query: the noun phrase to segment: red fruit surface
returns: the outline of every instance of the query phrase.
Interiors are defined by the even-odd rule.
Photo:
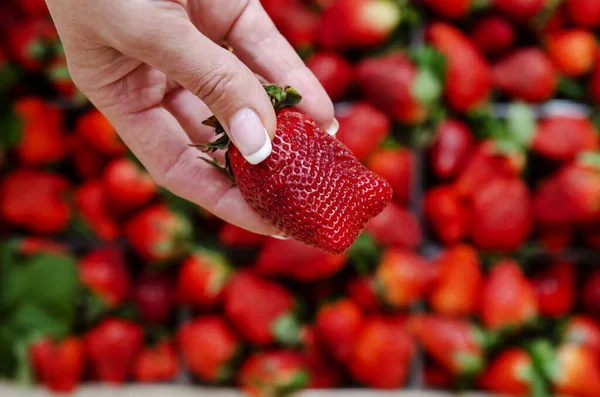
[[[116,209],[120,213],[140,207],[150,201],[157,192],[157,187],[151,176],[132,161],[124,158],[114,160],[108,164],[104,172],[103,181],[108,199],[111,207]]]
[[[320,16],[312,10],[304,5],[294,1],[288,1],[288,4],[278,4],[277,8],[274,12],[274,20],[280,31],[283,35],[293,47],[300,50],[312,47],[318,42],[320,25]]]
[[[116,239],[120,233],[119,226],[109,213],[107,203],[106,191],[102,182],[98,180],[91,180],[78,187],[75,193],[75,201],[81,217],[84,222],[93,230],[97,237],[104,241],[112,241]]]
[[[341,56],[333,52],[318,52],[310,57],[306,64],[320,82],[327,93],[333,101],[340,100],[347,92],[354,80],[354,70],[352,65]]]
[[[590,95],[592,99],[595,103],[600,103],[600,50],[596,55],[595,67],[589,80],[589,85]]]
[[[439,239],[446,244],[451,244],[458,243],[467,235],[469,218],[468,213],[468,208],[463,200],[453,186],[440,185],[431,189],[426,192],[424,203],[424,209],[426,218],[432,230]]]
[[[512,47],[516,40],[516,34],[513,25],[503,17],[495,15],[480,18],[471,32],[471,36],[480,49],[489,56],[496,56],[504,53]]]
[[[83,344],[81,340],[74,337],[63,339],[60,343],[55,343],[49,338],[43,338],[33,343],[29,348],[29,357],[37,378],[37,380],[52,391],[58,393],[69,393],[73,392],[81,380],[83,373],[85,361],[85,357]]]
[[[171,381],[177,376],[179,369],[179,364],[175,350],[170,341],[164,341],[152,347],[146,347],[137,357],[133,365],[133,374],[135,381],[143,383],[153,383]]]
[[[494,7],[501,11],[512,18],[520,22],[528,22],[538,14],[543,8],[545,4],[544,0],[494,0],[493,3]]]
[[[230,279],[232,271],[231,265],[226,257],[219,252],[202,249],[204,250],[198,250],[184,261],[179,271],[177,286],[177,295],[180,302],[191,305],[201,309],[214,308],[221,302],[224,289]]]
[[[319,309],[317,316],[315,325],[318,338],[324,345],[335,359],[342,363],[347,363],[350,358],[356,337],[364,325],[364,318],[359,306],[351,300],[345,299],[333,303],[327,304]]]
[[[95,150],[83,139],[79,135],[74,135],[69,138],[68,145],[69,157],[75,170],[80,177],[85,180],[100,178],[104,169],[107,158],[99,152]]]
[[[122,304],[128,296],[130,285],[130,279],[123,252],[119,248],[113,247],[101,248],[90,252],[79,260],[79,276],[81,284],[86,287],[101,299],[106,306],[111,309],[116,308]]]
[[[248,247],[260,246],[269,237],[267,236],[257,234],[225,222],[222,225],[219,230],[219,240],[222,244],[227,246]]]
[[[24,21],[16,22],[7,30],[4,42],[7,44],[15,60],[25,69],[30,72],[34,72],[38,71],[42,68],[51,47],[57,38],[56,30],[52,22],[44,18],[35,18]]]
[[[575,344],[563,344],[556,350],[556,358],[558,365],[555,379],[552,382],[555,392],[560,395],[571,395],[581,397],[594,397],[600,395],[600,365],[597,357],[593,351],[584,346]]]
[[[564,161],[571,160],[581,152],[588,151],[596,151],[599,147],[598,132],[594,126],[588,118],[563,116],[555,116],[546,118],[539,123],[532,146],[533,150],[551,159],[559,161]]]
[[[440,366],[436,364],[430,364],[428,363],[423,371],[423,381],[425,386],[429,389],[451,389],[456,381],[455,376],[445,369]]]
[[[563,329],[562,336],[563,340],[568,343],[582,345],[595,352],[597,355],[600,354],[600,324],[592,317],[585,315],[576,315],[568,319]]]
[[[18,245],[19,251],[23,254],[27,255],[44,254],[58,254],[56,255],[65,254],[68,252],[68,248],[61,243],[52,241],[41,237],[37,237],[29,236],[31,237],[26,237],[19,240]]]
[[[293,392],[308,386],[310,382],[310,375],[303,358],[301,354],[293,351],[275,350],[277,351],[258,352],[249,356],[243,364],[238,375],[238,381],[245,393],[253,397],[259,397]]]
[[[370,277],[359,277],[349,281],[346,285],[346,295],[362,308],[363,311],[371,313],[379,311],[381,307],[378,297],[375,290],[374,280]]]
[[[443,122],[437,127],[435,140],[431,148],[430,157],[430,161],[434,174],[440,178],[448,178],[454,176],[464,165],[472,151],[474,146],[474,141],[472,133],[467,125],[460,120],[452,119],[448,119]]]
[[[143,274],[137,278],[132,288],[132,299],[139,311],[141,318],[146,322],[152,324],[163,324],[171,318],[173,312],[175,300],[174,293],[174,286],[168,276],[159,274],[154,274],[149,272]]]
[[[467,16],[471,8],[472,0],[424,0],[424,3],[441,16],[451,19],[458,19]]]
[[[339,125],[339,129],[336,138],[346,146],[359,160],[363,160],[375,151],[383,142],[389,134],[391,127],[391,121],[387,115],[366,102],[356,102],[345,108],[336,115]]]
[[[48,15],[48,8],[44,0],[22,0],[18,3],[21,10],[29,17],[40,17]]]
[[[284,234],[308,245],[316,247],[332,254],[341,254],[353,243],[370,219],[380,213],[391,200],[392,189],[384,180],[362,166],[346,148],[306,116],[291,109],[284,109],[277,114],[278,123],[277,132],[273,142],[273,151],[269,158],[257,165],[251,165],[232,144],[229,150],[229,158],[234,177],[245,199],[256,212]],[[323,178],[325,169],[327,177]]]
[[[77,121],[76,130],[78,135],[83,139],[97,151],[109,156],[119,155],[125,152],[125,146],[120,140],[116,131],[112,125],[103,114],[96,110],[92,110],[81,116]]]
[[[600,26],[600,3],[594,0],[567,0],[565,6],[566,11],[572,22],[579,26],[586,28],[594,28]]]
[[[600,318],[600,271],[595,271],[587,276],[583,287],[581,299],[584,307],[586,311],[597,318]]]
[[[531,388],[531,378],[533,375],[533,360],[527,351],[515,348],[509,348],[498,355],[490,364],[479,380],[480,384],[485,390],[496,393],[514,395],[527,395]]]
[[[543,273],[539,275],[532,280],[536,292],[539,309],[541,314],[550,317],[559,317],[567,314],[572,311],[575,303],[576,295],[576,275],[574,267],[572,263],[564,262],[558,262],[545,269]]]
[[[408,248],[416,248],[422,243],[422,232],[420,224],[416,216],[411,212],[395,203],[391,203],[383,212],[371,220],[367,225],[366,230],[369,235],[372,236],[377,243],[384,246],[392,246]]]
[[[407,204],[412,198],[414,190],[415,166],[415,158],[413,152],[404,148],[395,148],[393,149],[382,149],[374,153],[369,159],[367,163],[368,168],[378,175],[385,179],[391,186],[393,190],[395,200],[402,204]]]
[[[302,343],[304,348],[303,353],[303,359],[310,375],[310,381],[306,388],[315,389],[332,389],[341,385],[343,378],[342,370],[330,359],[322,345],[318,339],[315,330],[308,326],[304,326],[301,333]]]
[[[598,46],[595,36],[591,32],[581,29],[562,30],[561,31],[551,32],[546,39],[546,46],[549,54],[556,65],[565,75],[573,77],[581,76],[591,71],[595,63]]]

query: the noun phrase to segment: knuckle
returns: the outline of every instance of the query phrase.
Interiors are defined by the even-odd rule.
[[[231,64],[223,63],[219,63],[207,72],[199,76],[197,80],[192,83],[192,91],[206,103],[216,107],[226,106],[232,99],[236,84],[235,69]]]

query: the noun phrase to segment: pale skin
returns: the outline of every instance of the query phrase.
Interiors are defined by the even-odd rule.
[[[70,72],[75,83],[113,124],[124,142],[146,167],[158,184],[178,195],[193,202],[226,221],[259,234],[280,235],[280,231],[262,220],[248,205],[227,176],[198,158],[199,152],[189,143],[205,143],[213,139],[214,130],[202,125],[202,121],[214,113],[247,160],[254,163],[262,162],[270,153],[270,141],[276,132],[276,117],[261,82],[292,85],[304,96],[300,109],[333,134],[336,129],[333,106],[322,86],[275,27],[258,0],[46,0],[64,46]],[[220,46],[225,41],[233,48],[233,54]]]

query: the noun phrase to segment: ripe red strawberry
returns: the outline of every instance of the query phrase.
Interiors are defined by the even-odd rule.
[[[440,269],[440,275],[439,280],[429,297],[429,303],[434,312],[445,315],[456,316],[473,314],[477,312],[480,298],[483,281],[481,266],[477,252],[472,247],[464,245],[459,245],[448,249],[436,260],[437,265]]]
[[[427,30],[427,38],[435,48],[445,56],[446,62],[445,95],[450,105],[456,110],[462,112],[470,111],[487,101],[492,85],[490,68],[483,55],[470,38],[454,27],[445,23],[437,22],[430,25]]]
[[[306,64],[308,68],[312,71],[324,88],[327,93],[333,101],[339,101],[347,92],[354,80],[354,73],[353,66],[341,56],[332,52],[318,52],[310,57]]]
[[[171,318],[173,312],[175,300],[174,297],[174,286],[168,276],[164,275],[147,272],[137,278],[132,288],[132,300],[135,303],[141,317],[145,322],[153,324],[163,324]]]
[[[414,92],[415,80],[418,73],[417,66],[405,55],[401,53],[394,53],[384,56],[364,59],[356,66],[357,79],[367,100],[401,123],[410,125],[419,123],[425,119],[428,112],[425,106],[420,103]]]
[[[383,389],[396,389],[404,385],[409,375],[410,363],[416,351],[415,344],[406,331],[404,325],[390,319],[373,317],[367,321],[355,340],[353,351],[348,365],[351,374],[354,379],[369,387]]]
[[[528,395],[532,387],[533,382],[535,382],[534,377],[539,376],[535,371],[532,358],[528,352],[522,349],[514,348],[510,348],[500,353],[489,365],[479,380],[481,387],[486,390],[494,393],[524,396]]]
[[[409,330],[423,346],[426,352],[447,370],[456,375],[471,375],[479,373],[484,367],[485,359],[482,333],[477,327],[465,320],[451,317],[430,315],[420,315],[412,317],[409,321]]]
[[[466,205],[454,187],[449,185],[441,185],[431,189],[426,192],[424,203],[424,212],[429,225],[439,240],[446,244],[452,244],[457,243],[463,239],[467,233],[469,219]]]
[[[50,54],[51,46],[56,42],[57,36],[56,30],[51,22],[43,18],[38,18],[15,23],[7,32],[6,42],[14,58],[22,67],[31,72],[35,72],[40,70]]]
[[[107,119],[98,110],[92,110],[80,117],[77,121],[76,129],[79,136],[83,139],[97,151],[106,155],[111,156],[122,154],[125,152],[125,146],[120,140],[115,129]]]
[[[369,277],[361,277],[350,280],[346,285],[345,293],[354,302],[360,306],[363,311],[372,313],[380,310],[380,302],[375,290],[376,289],[373,278]]]
[[[382,149],[374,153],[370,158],[367,164],[368,168],[385,179],[392,187],[396,201],[402,204],[406,204],[411,200],[414,191],[415,165],[415,158],[413,152],[404,148],[395,148],[393,149]]]
[[[333,50],[358,49],[371,47],[384,43],[398,25],[400,21],[400,10],[394,3],[386,0],[333,0],[332,4],[323,12],[319,34],[320,44],[326,49]]]
[[[320,250],[316,248],[310,247],[293,240],[287,240],[269,239],[264,244],[256,261],[256,269],[260,274],[268,276],[286,276],[293,279],[301,281],[314,281],[324,279],[329,277],[341,270],[347,263],[346,256],[342,254],[338,255],[332,255]]]
[[[512,251],[520,247],[529,237],[533,224],[529,191],[525,183],[521,179],[514,178],[510,179],[498,179],[478,188],[471,197],[470,220],[469,230],[471,239],[478,248],[488,250]]]
[[[178,361],[175,350],[170,341],[163,341],[154,346],[145,348],[137,357],[133,365],[133,377],[137,382],[146,383],[164,382],[173,380],[177,376],[179,369]]]
[[[178,298],[181,303],[189,304],[194,307],[204,309],[216,307],[222,300],[224,289],[228,282],[232,274],[232,268],[227,258],[218,252],[206,249],[198,249],[183,262],[179,271],[177,286],[177,294]]]
[[[362,328],[364,321],[363,315],[359,306],[350,300],[344,299],[333,303],[327,304],[319,309],[315,324],[317,335],[327,349],[335,359],[342,363],[347,363],[350,358],[356,337]]]
[[[77,135],[72,135],[68,141],[69,157],[71,159],[73,167],[80,177],[85,180],[100,178],[104,169],[107,158],[95,150],[83,139]]]
[[[177,340],[179,351],[185,363],[189,368],[193,375],[204,381],[214,383],[229,380],[232,374],[231,363],[240,349],[240,342],[228,325],[221,317],[215,316],[198,317],[182,326],[177,333]]]
[[[392,202],[384,211],[367,223],[366,231],[378,244],[386,246],[393,246],[409,248],[416,248],[422,243],[422,232],[420,224],[415,214]]]
[[[109,213],[108,211],[106,193],[103,183],[97,180],[92,180],[78,187],[75,193],[75,199],[79,213],[84,222],[92,229],[98,238],[104,241],[113,241],[119,236],[120,232],[119,226]]]
[[[151,176],[132,161],[125,158],[116,159],[109,163],[104,172],[103,180],[109,204],[114,212],[123,213],[140,207],[150,201],[156,193],[157,187]]]
[[[329,358],[317,337],[315,330],[312,327],[304,326],[301,332],[301,336],[303,348],[303,358],[310,375],[310,381],[306,388],[315,389],[331,389],[340,386],[343,376],[340,368]]]
[[[221,127],[214,118],[207,122],[212,123],[223,136],[210,150],[228,145],[228,164],[244,198],[255,211],[284,234],[308,245],[316,247],[332,254],[341,254],[353,243],[370,219],[380,213],[391,200],[392,190],[386,182],[360,164],[347,148],[326,132],[307,116],[292,109],[280,109],[290,104],[297,104],[301,97],[292,87],[264,86],[272,96],[277,115],[278,125],[273,144],[273,150],[268,159],[256,165],[249,164],[235,146],[229,145]],[[328,177],[323,177],[326,168]]]
[[[65,197],[70,188],[69,182],[61,176],[50,172],[17,169],[4,177],[0,184],[0,216],[6,221],[28,230],[41,233],[57,233],[65,229],[71,217],[71,209]]]
[[[228,318],[248,341],[260,345],[268,345],[276,339],[287,338],[293,339],[298,335],[280,335],[282,325],[290,322],[294,305],[293,296],[282,286],[274,282],[262,279],[250,273],[240,272],[231,279],[225,291],[224,302],[224,310]]]
[[[185,240],[190,236],[191,228],[188,221],[180,215],[170,210],[163,205],[159,204],[142,211],[126,223],[124,231],[126,236],[138,255],[147,260],[152,261],[167,261],[175,259],[183,254],[185,250]]]
[[[19,240],[18,245],[19,252],[25,255],[33,255],[42,253],[45,254],[65,254],[68,252],[68,248],[64,245],[60,243],[45,239],[46,238],[37,237],[29,236],[31,237],[26,237]]]
[[[513,25],[503,17],[495,15],[491,15],[483,18],[478,21],[471,32],[471,36],[475,42],[483,52],[490,56],[496,56],[504,53],[511,48],[512,48],[516,40],[516,34]]]
[[[80,340],[74,337],[70,337],[56,343],[49,338],[45,338],[35,341],[29,348],[29,356],[38,380],[41,383],[52,391],[58,393],[69,393],[75,390],[81,379],[83,373],[85,358],[83,344]]]
[[[600,395],[600,365],[595,352],[582,345],[566,343],[559,346],[551,357],[551,362],[544,363],[547,367],[553,369],[547,371],[554,390],[557,395],[567,395],[579,397],[594,397]]]
[[[224,245],[229,246],[250,247],[259,246],[266,240],[268,236],[257,234],[246,230],[234,225],[224,222],[219,230],[219,241]]]
[[[98,296],[103,303],[110,309],[116,308],[122,304],[128,296],[130,284],[130,279],[123,252],[119,248],[113,247],[94,249],[79,260],[79,275],[81,284],[88,288],[91,292]]]
[[[440,15],[446,18],[453,19],[459,19],[467,16],[471,8],[471,0],[424,0],[423,2],[430,8]]]
[[[545,4],[545,0],[494,0],[493,3],[494,7],[514,19],[520,22],[528,22],[534,18],[537,14],[541,12]]]
[[[472,133],[467,125],[460,120],[452,119],[448,119],[443,122],[437,127],[435,140],[431,148],[430,157],[430,164],[435,175],[440,178],[448,178],[454,176],[464,165],[474,146],[474,141]]]
[[[244,363],[238,374],[238,382],[246,394],[253,397],[257,397],[274,396],[293,392],[301,389],[307,387],[311,380],[310,375],[303,358],[301,354],[293,351],[276,350],[274,351],[260,352],[252,354]]]
[[[87,332],[84,339],[85,351],[88,358],[94,379],[104,382],[114,384],[121,384],[125,382],[132,373],[132,366],[136,358],[142,349],[143,345],[143,333],[141,328],[137,324],[124,320],[113,318],[108,318],[91,330]]]
[[[375,151],[383,142],[389,134],[391,127],[391,121],[385,113],[383,113],[366,102],[356,102],[344,108],[336,115],[339,122],[339,130],[336,136],[359,160],[363,160]]]
[[[586,277],[585,283],[583,287],[581,300],[586,311],[596,317],[600,319],[600,271],[594,271]]]
[[[319,15],[305,5],[298,2],[290,1],[286,5],[279,4],[274,12],[274,20],[280,31],[283,35],[293,47],[299,50],[310,49],[318,42],[321,19]]]
[[[598,132],[589,119],[581,117],[556,116],[546,118],[539,123],[532,146],[532,149],[546,157],[559,161],[571,160],[581,152],[598,150],[599,146]]]
[[[600,103],[600,51],[598,51],[596,55],[595,67],[591,76],[588,82],[591,99],[596,103]]]
[[[517,263],[511,260],[505,260],[495,265],[484,284],[480,307],[481,311],[481,319],[486,327],[496,329],[507,327],[519,327],[532,320],[538,315],[539,311],[535,291],[528,279],[524,276]]]
[[[547,54],[538,48],[526,47],[515,51],[499,61],[493,67],[493,81],[496,88],[517,99],[521,99],[530,102],[542,102],[551,98],[554,94],[556,90],[558,82],[558,77],[557,72],[551,60]]]
[[[452,387],[456,381],[455,376],[445,369],[440,366],[436,364],[427,363],[423,371],[423,383],[427,389],[441,389],[443,390],[452,389]]]
[[[430,291],[437,276],[437,269],[420,256],[415,253],[401,249],[395,248],[387,248],[384,253],[375,275],[375,280],[379,292],[382,298],[386,303],[395,308],[407,308],[421,299]]]
[[[567,0],[565,6],[566,11],[572,22],[579,26],[586,28],[595,28],[600,26],[600,3],[593,0]]]
[[[29,17],[40,17],[48,15],[48,9],[45,0],[23,0],[18,3],[21,10]]]
[[[539,310],[542,315],[553,317],[559,317],[567,314],[573,309],[575,302],[576,294],[575,290],[576,286],[576,276],[573,264],[568,262],[558,262],[551,265],[549,268],[545,269],[543,273],[532,279],[532,282],[536,292]]]
[[[600,354],[600,324],[590,316],[584,315],[576,315],[567,320],[564,326],[562,334],[563,341],[572,344],[578,344],[586,347],[595,352],[596,355]]]
[[[591,70],[595,63],[598,46],[595,37],[591,32],[581,29],[566,30],[551,32],[546,39],[546,44],[548,52],[550,56],[556,65],[565,75],[577,77],[587,73]]]

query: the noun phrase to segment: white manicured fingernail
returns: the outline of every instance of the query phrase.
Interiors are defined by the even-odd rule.
[[[272,235],[271,237],[275,239],[282,240],[289,240],[289,237],[287,237],[284,235]]]
[[[336,135],[339,129],[339,123],[335,117],[328,127],[325,128],[326,131],[329,135],[334,136]]]
[[[267,132],[258,114],[251,109],[245,108],[237,112],[229,121],[229,134],[234,144],[249,163],[255,165],[260,163],[268,157],[272,151],[272,144]]]

